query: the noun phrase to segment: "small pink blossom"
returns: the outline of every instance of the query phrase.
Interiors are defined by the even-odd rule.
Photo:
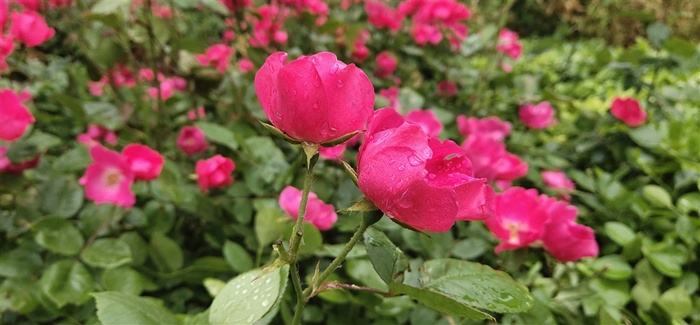
[[[20,138],[25,132],[29,126],[35,122],[35,118],[27,108],[23,105],[19,96],[13,91],[9,89],[0,89],[0,140],[9,141],[14,141]]]
[[[206,113],[204,109],[204,107],[200,106],[195,109],[192,109],[187,112],[187,118],[192,121],[196,120],[199,118],[204,118],[206,117]]]
[[[518,34],[504,27],[499,34],[499,43],[497,46],[497,51],[501,52],[506,54],[514,60],[519,58],[522,52],[522,44],[518,40]]]
[[[235,168],[234,162],[230,159],[218,154],[210,158],[197,161],[195,171],[197,175],[197,182],[203,192],[208,192],[208,188],[219,188],[229,186],[234,182],[232,174]]]
[[[134,180],[134,175],[125,159],[116,152],[105,148],[100,145],[95,145],[89,150],[93,161],[87,168],[85,174],[78,182],[85,187],[86,198],[92,200],[97,204],[108,203],[127,208],[131,208],[135,203],[135,196],[131,189],[131,186]]]
[[[202,66],[207,66],[211,65],[215,66],[218,72],[223,74],[227,69],[229,65],[229,61],[234,52],[232,48],[224,44],[216,44],[209,47],[206,51],[204,55],[198,54],[196,56]]]
[[[362,62],[369,56],[370,52],[365,43],[369,40],[370,36],[369,32],[366,30],[362,30],[353,44],[353,50],[350,55],[354,59],[359,62]]]
[[[575,184],[568,178],[566,174],[560,171],[554,170],[549,171],[542,171],[541,176],[546,186],[550,187],[556,192],[560,193],[561,197],[566,200],[570,200],[570,196],[569,194],[575,190]]]
[[[54,29],[49,27],[43,17],[35,11],[26,11],[22,12],[13,12],[11,17],[12,23],[11,32],[16,40],[24,44],[28,47],[35,47],[45,42],[53,37],[55,33]]]
[[[239,11],[251,6],[251,0],[218,0],[227,7],[231,12]]]
[[[544,231],[542,237],[542,242],[545,249],[554,257],[561,262],[569,262],[578,260],[584,257],[596,257],[599,253],[599,247],[595,239],[594,231],[589,227],[578,224],[575,221],[577,214],[577,208],[564,202],[560,202],[550,198],[543,198],[541,205],[544,205],[548,215],[548,219],[544,226]]]
[[[423,110],[419,109],[415,109],[407,113],[405,117],[406,121],[415,123],[421,126],[424,132],[430,137],[437,137],[441,133],[443,129],[443,125],[432,111],[433,110],[427,109]]]
[[[319,150],[319,155],[323,158],[329,160],[341,161],[342,156],[348,144],[344,143],[339,145],[331,147],[320,147]]]
[[[494,216],[483,221],[493,234],[502,241],[495,249],[496,253],[506,250],[513,250],[519,248],[528,246],[541,238],[548,216],[543,207],[539,205],[539,199],[537,191],[533,189],[527,190],[520,187],[512,187],[502,193],[497,194],[494,203]]]
[[[377,68],[374,73],[377,77],[384,78],[389,76],[394,73],[395,69],[397,68],[398,62],[396,58],[393,55],[386,51],[383,51],[377,55],[376,60]]]
[[[519,118],[526,126],[535,129],[543,129],[558,123],[554,116],[555,112],[550,103],[546,101],[535,105],[531,104],[521,106],[519,110]]]
[[[89,147],[100,144],[103,141],[113,146],[117,144],[117,138],[116,133],[110,130],[103,126],[90,124],[92,125],[88,125],[87,132],[77,135],[77,141]]]
[[[250,72],[254,70],[255,68],[255,66],[253,62],[248,58],[243,58],[238,61],[238,67],[241,72]]]
[[[456,95],[458,89],[456,84],[448,80],[443,80],[438,83],[437,90],[439,96],[443,97],[448,98],[452,97]]]
[[[496,141],[501,142],[511,133],[511,124],[508,122],[500,120],[498,117],[494,116],[480,119],[471,117],[470,119],[463,115],[459,115],[457,118],[458,131],[466,137],[473,135],[489,138]]]
[[[29,169],[34,168],[38,165],[40,157],[39,155],[31,159],[19,163],[15,163],[10,160],[6,155],[9,148],[5,146],[0,145],[0,173],[17,174],[21,174],[25,169]]]
[[[480,177],[485,178],[492,182],[504,181],[508,182],[527,175],[528,164],[515,155],[506,151],[505,144],[488,137],[482,136],[478,134],[474,134],[469,136],[462,146],[466,151],[466,155],[471,161],[473,168],[475,177]]]
[[[645,121],[647,116],[646,112],[642,110],[639,103],[636,99],[632,98],[622,98],[618,97],[613,100],[611,108],[611,114],[628,125],[632,127],[636,127],[642,125]]]
[[[375,0],[367,0],[364,7],[367,14],[369,23],[375,27],[380,29],[385,28],[394,31],[398,31],[402,25],[403,15],[397,9],[389,7],[388,5],[381,1]]]
[[[139,144],[129,144],[123,149],[122,154],[123,157],[133,173],[136,180],[142,180],[146,181],[158,178],[162,170],[165,160],[161,154],[145,145]]]
[[[318,198],[316,194],[310,191],[306,210],[304,216],[304,222],[308,222],[312,224],[318,229],[323,231],[328,230],[334,225],[338,218],[333,205],[327,204]],[[295,221],[298,217],[300,204],[302,199],[302,191],[292,186],[287,186],[280,194],[278,202],[282,209]]]
[[[188,155],[192,155],[206,151],[208,147],[208,142],[206,141],[204,132],[195,126],[184,126],[181,130],[178,136],[177,141],[177,146],[184,152]]]
[[[399,97],[400,91],[398,87],[388,87],[390,88],[382,89],[379,91],[379,95],[385,98],[389,101],[390,105],[389,106],[398,112],[399,112],[403,109],[402,108],[399,101]]]

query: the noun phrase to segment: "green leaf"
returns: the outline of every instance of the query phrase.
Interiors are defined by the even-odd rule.
[[[626,246],[634,240],[636,235],[628,226],[622,223],[613,221],[605,223],[605,231],[608,236],[616,243],[621,246]]]
[[[210,307],[209,322],[213,324],[253,324],[262,319],[274,309],[284,293],[288,275],[288,265],[263,274],[261,269],[252,270],[240,275],[229,281],[213,301]]]
[[[693,310],[692,302],[689,294],[681,287],[675,287],[670,289],[663,293],[659,299],[660,305],[676,319],[681,319],[686,317],[690,315]]]
[[[671,197],[667,191],[663,188],[659,186],[655,185],[647,185],[642,188],[642,194],[645,199],[652,205],[658,207],[666,207],[668,208],[673,206],[672,204]]]
[[[130,294],[137,296],[140,295],[143,290],[144,284],[144,279],[139,273],[128,267],[120,267],[118,268],[106,269],[102,274],[102,283],[105,289],[109,291],[117,291]]]
[[[214,278],[208,278],[204,279],[203,284],[205,288],[210,295],[211,297],[215,297],[222,291],[226,284],[226,283],[218,279]]]
[[[655,22],[647,27],[647,36],[649,39],[651,44],[656,48],[660,48],[669,37],[673,33],[670,27],[660,22]]]
[[[6,279],[0,286],[0,311],[11,310],[21,314],[27,314],[34,310],[38,304],[38,300],[34,293],[36,291],[35,282],[29,282],[25,280],[17,279]]]
[[[423,289],[397,283],[389,283],[389,287],[391,291],[407,295],[425,305],[441,313],[471,319],[495,319],[490,315],[480,311],[453,298],[437,292],[427,289]]]
[[[92,7],[91,11],[94,13],[103,14],[107,14],[115,12],[118,10],[122,10],[127,8],[131,4],[133,0],[100,0]]]
[[[0,257],[0,276],[11,278],[16,277],[28,277],[40,271],[43,263],[40,255],[35,251],[31,249],[23,247],[20,247],[3,253]]]
[[[284,154],[270,137],[251,137],[244,140],[246,150],[253,163],[250,167],[245,170],[244,181],[251,192],[261,195],[268,192],[270,185],[274,183],[281,174],[289,169],[289,165]]]
[[[348,275],[348,276],[366,286],[382,290],[387,290],[388,286],[379,275],[369,260],[363,259],[350,259],[345,261],[345,269]]]
[[[243,246],[241,245],[227,240],[224,244],[223,251],[223,255],[227,262],[235,272],[241,273],[249,270],[253,268],[253,259]]]
[[[391,240],[382,232],[370,226],[363,236],[366,250],[370,260],[375,270],[386,283],[394,282],[397,275],[399,275],[408,268],[408,260],[401,250],[391,242]]]
[[[36,130],[34,130],[29,137],[19,139],[15,142],[13,142],[6,154],[11,161],[15,163],[22,163],[33,159],[42,153],[53,147],[58,145],[61,143],[61,139],[53,135]]]
[[[138,266],[144,263],[148,257],[148,245],[144,239],[136,232],[125,232],[118,238],[129,246],[131,254],[132,260],[132,265]]]
[[[323,243],[323,239],[321,234],[319,230],[312,224],[304,221],[303,226],[303,239],[299,247],[299,254],[305,255],[306,254],[312,254],[316,252],[316,250],[320,249]],[[290,223],[288,228],[284,231],[284,240],[290,240],[292,233],[292,224]]]
[[[258,211],[255,216],[255,224],[254,228],[257,240],[260,246],[265,246],[284,236],[286,230],[290,228],[291,224],[291,218],[276,208],[265,208]]]
[[[643,247],[642,250],[644,254],[654,267],[661,273],[670,277],[678,278],[682,275],[682,266],[686,261],[684,252],[679,248],[675,246],[656,245],[656,246],[649,248]]]
[[[662,139],[662,135],[656,130],[650,126],[644,126],[635,128],[628,131],[628,134],[632,140],[640,146],[653,149],[659,147]]]
[[[79,262],[71,260],[59,260],[48,267],[41,277],[41,290],[48,298],[60,308],[68,304],[74,304],[79,305],[84,303],[90,299],[89,294],[95,290],[94,281],[90,274],[83,264]]]
[[[89,123],[104,126],[111,130],[115,130],[121,127],[123,123],[119,110],[115,105],[104,102],[86,102],[83,106]]]
[[[156,232],[152,236],[149,248],[149,256],[159,270],[166,272],[170,272],[178,270],[183,266],[184,260],[183,252],[177,243],[160,232]]]
[[[228,10],[220,1],[216,0],[201,0],[201,3],[215,12],[219,14],[224,16],[228,15]]]
[[[529,310],[533,304],[533,298],[525,287],[511,278],[508,274],[496,271],[487,266],[477,263],[453,259],[437,259],[428,261],[422,266],[421,279],[421,288],[445,295],[469,306],[499,313],[516,313]]]
[[[694,211],[700,214],[700,192],[692,192],[694,193],[689,193],[682,196],[677,200],[677,206],[681,213],[688,214],[692,211]]]
[[[451,251],[452,255],[459,258],[468,260],[477,258],[493,247],[486,240],[479,238],[468,238],[468,239],[460,241],[454,245]]]
[[[608,305],[615,307],[622,307],[630,300],[629,285],[627,281],[616,281],[598,278],[591,281],[590,288],[599,294]]]
[[[628,279],[632,274],[632,269],[628,263],[619,255],[607,255],[599,258],[594,261],[592,265],[593,270],[600,273],[605,278],[613,280],[621,280]]]
[[[691,58],[697,54],[697,45],[685,40],[675,37],[671,37],[664,43],[663,47],[670,52],[677,55],[687,58]]]
[[[32,229],[36,232],[35,237],[36,242],[43,247],[57,253],[64,255],[74,255],[78,253],[84,244],[84,240],[82,235],[78,229],[69,221],[59,217],[47,217],[42,219],[33,225]]]
[[[233,132],[227,128],[214,123],[202,122],[197,122],[195,125],[202,130],[205,134],[207,139],[213,142],[227,147],[234,151],[238,149],[238,143]]]
[[[173,313],[164,307],[160,300],[135,296],[130,294],[110,291],[92,294],[95,298],[97,310],[97,316],[103,325],[146,324],[178,324],[180,323]]]
[[[39,188],[40,197],[39,198],[39,207],[43,212],[53,214],[61,217],[68,218],[76,214],[83,204],[84,196],[83,189],[73,177],[59,177],[57,178],[52,178],[43,183]]]
[[[649,310],[653,302],[659,298],[660,294],[658,286],[650,286],[644,283],[640,282],[633,287],[631,291],[631,295],[634,301],[644,310]]]
[[[122,240],[110,238],[103,238],[95,241],[86,249],[81,254],[81,258],[86,264],[97,267],[108,268],[114,268],[132,262],[131,251],[129,245]]]

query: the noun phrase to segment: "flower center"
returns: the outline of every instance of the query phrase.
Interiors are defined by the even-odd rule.
[[[107,171],[104,177],[105,182],[107,186],[114,186],[120,183],[122,176],[120,172],[115,170],[109,170],[111,171]]]

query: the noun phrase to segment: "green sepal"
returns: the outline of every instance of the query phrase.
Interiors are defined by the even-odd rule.
[[[335,139],[322,143],[321,142],[321,146],[326,147],[333,147],[343,143],[359,133],[360,132],[359,130],[344,135]]]
[[[379,209],[375,206],[373,202],[368,199],[368,198],[363,196],[361,199],[351,206],[347,208],[339,210],[338,212],[363,212],[378,211]]]
[[[357,172],[353,169],[353,167],[346,162],[344,161],[342,161],[343,166],[345,170],[352,180],[356,186],[360,186],[358,184],[358,176]]]
[[[258,122],[265,128],[274,135],[292,144],[299,144],[302,142],[300,141],[292,138],[274,126],[270,124],[263,122]]]

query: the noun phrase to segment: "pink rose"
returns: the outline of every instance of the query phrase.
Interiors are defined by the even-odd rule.
[[[54,29],[49,27],[43,17],[35,11],[25,11],[21,13],[17,12],[13,12],[11,17],[12,23],[11,32],[17,41],[24,43],[28,47],[34,47],[43,43],[52,38],[55,33]]]
[[[456,220],[472,220],[488,218],[492,212],[493,189],[485,184],[486,180],[473,177],[471,164],[461,148],[449,139],[443,142],[436,138],[428,137],[419,125],[407,121],[393,109],[385,108],[375,112],[369,123],[365,138],[358,154],[358,184],[361,191],[380,209],[390,218],[419,230],[444,232],[450,229]]]
[[[215,66],[218,72],[224,74],[229,65],[229,61],[234,52],[232,48],[224,44],[216,44],[209,47],[206,51],[204,55],[199,54],[195,55],[199,61],[201,65],[206,66],[211,65]]]
[[[218,154],[208,159],[197,161],[195,171],[197,175],[197,181],[202,191],[207,192],[209,188],[219,188],[231,185],[234,181],[232,175],[231,175],[235,168],[235,162]]]
[[[204,132],[195,126],[184,126],[181,130],[178,136],[177,141],[177,146],[184,152],[188,155],[192,155],[203,152],[208,148],[208,142],[206,141]]]
[[[480,119],[476,118],[468,118],[463,115],[459,115],[457,118],[458,131],[466,137],[471,135],[475,135],[491,139],[495,141],[501,142],[511,133],[511,124],[501,120],[497,117],[494,116]]]
[[[369,56],[370,52],[366,45],[367,40],[371,37],[367,30],[362,30],[353,44],[353,50],[350,55],[355,61],[362,62]]]
[[[8,1],[4,0],[0,0],[0,33],[1,35],[4,31],[4,27],[8,19],[9,15],[9,6]]]
[[[323,158],[329,160],[342,161],[342,156],[347,146],[347,143],[351,141],[349,139],[347,142],[336,146],[330,147],[319,147],[319,155]]]
[[[226,6],[229,10],[233,12],[237,11],[242,10],[251,5],[251,0],[219,0],[220,2]]]
[[[158,178],[162,170],[165,160],[161,154],[145,145],[139,144],[129,144],[122,150],[122,155],[134,174],[136,180],[144,180],[146,181]]]
[[[566,174],[560,171],[553,170],[551,171],[542,171],[541,176],[546,186],[547,186],[560,193],[562,198],[568,201],[570,198],[570,193],[575,189],[575,185],[566,175]]]
[[[503,241],[494,249],[498,253],[503,250],[512,250],[530,245],[541,238],[548,215],[545,210],[539,203],[539,197],[537,191],[533,189],[528,190],[520,187],[512,187],[502,193],[497,194],[494,203],[494,216],[484,221],[489,230],[498,238]]]
[[[646,119],[647,115],[645,111],[642,110],[638,101],[633,98],[618,98],[620,97],[614,99],[612,104],[611,111],[612,115],[621,120],[628,125],[632,127],[636,127],[642,125]]]
[[[311,191],[309,195],[307,206],[304,216],[304,221],[312,224],[318,229],[323,231],[332,228],[338,217],[333,206],[325,203],[321,200]],[[283,210],[295,221],[298,217],[300,204],[302,199],[302,191],[291,186],[287,186],[281,193],[278,201]]]
[[[499,34],[499,43],[497,46],[497,51],[501,52],[506,54],[514,60],[519,58],[522,52],[522,44],[518,40],[518,34],[506,28],[502,28]]]
[[[0,33],[0,58],[4,58],[9,56],[14,50],[14,42],[13,38],[11,34],[5,35],[1,35]]]
[[[554,117],[554,110],[550,104],[546,101],[535,105],[530,104],[521,106],[519,110],[519,118],[526,126],[535,129],[541,129],[546,128],[557,123],[557,121]]]
[[[382,89],[379,91],[379,95],[385,98],[389,101],[391,107],[395,110],[399,112],[402,110],[401,103],[400,105],[399,97],[400,91],[398,87],[391,87],[386,89]]]
[[[456,84],[452,82],[447,80],[443,80],[438,83],[437,90],[438,95],[442,97],[449,98],[455,96],[457,92],[457,86]]]
[[[398,31],[402,25],[403,15],[396,9],[390,7],[381,1],[375,0],[367,0],[365,3],[365,10],[367,14],[367,18],[370,24],[379,29],[384,28],[394,31]]]
[[[249,72],[254,70],[255,68],[254,64],[250,59],[246,58],[241,58],[238,63],[238,67],[241,72]]]
[[[488,179],[489,182],[495,182],[504,181],[508,182],[527,175],[528,164],[520,159],[519,157],[506,151],[505,144],[488,137],[481,136],[478,134],[471,134],[462,145],[466,152],[466,156],[471,160],[475,177],[482,177]]]
[[[316,144],[330,141],[363,128],[368,118],[372,113],[374,102],[374,89],[367,75],[353,64],[348,65],[338,60],[333,53],[324,52],[309,56],[303,56],[287,64],[287,54],[279,51],[269,56],[264,64],[256,74],[254,83],[258,97],[267,116],[273,125],[294,139]]]
[[[405,116],[405,120],[420,125],[424,132],[430,137],[436,137],[440,134],[443,129],[443,125],[438,119],[436,115],[429,109],[424,110],[416,109],[411,111]]]
[[[542,200],[548,215],[548,219],[544,226],[544,230],[542,238],[542,242],[545,249],[560,262],[566,262],[575,261],[585,257],[593,257],[597,256],[599,252],[599,248],[595,238],[594,231],[589,227],[578,224],[575,221],[577,214],[577,208],[564,202],[557,201],[554,199],[545,197]]]
[[[19,96],[9,89],[0,89],[0,140],[9,141],[14,141],[21,137],[25,132],[29,125],[34,123],[35,119],[31,113],[21,102]]]
[[[103,141],[113,146],[117,144],[117,134],[103,126],[90,124],[92,125],[89,125],[86,133],[79,134],[77,137],[77,141],[89,147],[98,144]]]
[[[377,77],[384,78],[389,76],[394,73],[394,72],[397,67],[398,61],[393,55],[386,51],[383,51],[377,55],[376,60],[377,68],[374,73]]]
[[[29,169],[34,168],[38,165],[40,157],[39,155],[29,160],[19,163],[15,163],[10,160],[6,155],[6,154],[9,149],[8,147],[0,145],[0,173],[17,174],[21,174],[25,169]]]
[[[85,174],[78,182],[85,187],[86,197],[97,204],[108,203],[127,208],[132,207],[135,203],[135,196],[131,189],[131,185],[134,180],[134,175],[125,159],[118,153],[111,150],[107,149],[100,145],[95,145],[89,150],[93,161],[87,168]]]

